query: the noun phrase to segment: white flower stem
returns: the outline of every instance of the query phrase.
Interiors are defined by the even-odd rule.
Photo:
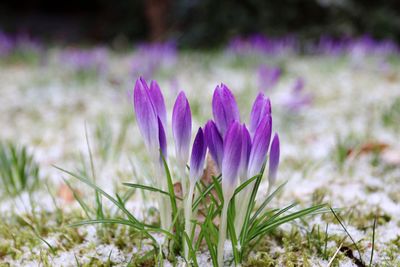
[[[192,228],[191,226],[192,208],[192,201],[194,188],[194,184],[190,182],[188,194],[186,195],[186,199],[184,208],[185,226],[185,231],[189,238],[191,237]],[[188,246],[186,238],[183,238],[184,251],[185,259],[188,259]]]
[[[171,213],[171,207],[170,200],[168,196],[161,195],[157,195],[158,207],[159,205],[160,219],[161,227],[166,230],[170,230],[172,222]],[[154,174],[155,182],[156,186],[162,190],[167,191],[168,191],[167,178],[162,175],[163,171],[163,166],[155,162],[154,167]]]
[[[227,222],[227,213],[230,200],[230,198],[225,198],[224,201],[223,207],[220,220],[219,232],[218,247],[217,252],[218,262],[218,266],[222,267],[223,266],[224,246],[226,238]]]

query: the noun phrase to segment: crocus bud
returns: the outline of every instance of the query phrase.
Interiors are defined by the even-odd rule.
[[[176,155],[179,161],[186,164],[189,154],[191,134],[192,123],[190,106],[186,97],[183,91],[181,91],[178,96],[174,105],[172,117],[172,131],[175,144]]]
[[[272,122],[272,118],[268,115],[263,118],[260,123],[255,132],[253,140],[252,147],[250,154],[247,177],[250,178],[258,174],[260,171],[266,159],[267,154],[269,146],[271,136]]]
[[[280,143],[278,134],[275,133],[271,146],[269,162],[269,171],[268,173],[269,187],[272,187],[276,180],[277,171],[279,163],[280,151]]]
[[[164,127],[164,129],[167,125],[166,113],[166,109],[163,95],[162,94],[159,86],[156,81],[151,81],[150,86],[150,90],[149,90],[152,101],[153,104],[157,115],[160,119]]]
[[[267,115],[271,115],[271,104],[269,98],[268,98],[263,94],[265,93],[260,92],[254,102],[252,108],[250,116],[250,132],[253,136],[261,120]]]
[[[215,121],[209,120],[205,126],[204,132],[207,145],[212,158],[218,167],[219,171],[221,171],[223,154],[223,141],[221,136],[214,122]]]
[[[251,138],[249,132],[244,124],[243,126],[242,124],[242,142],[241,157],[239,171],[240,177],[243,183],[248,177],[247,176],[247,171],[250,153],[251,151]]]
[[[192,184],[196,184],[194,183],[202,176],[204,165],[205,158],[207,147],[202,128],[200,127],[198,131],[194,140],[192,150],[190,162],[190,172],[189,176]]]
[[[231,91],[223,84],[216,87],[213,97],[212,102],[212,107],[214,120],[217,127],[221,135],[224,136],[226,131],[229,127],[232,122],[236,121],[240,121],[239,110],[235,99]]]
[[[167,156],[167,141],[165,131],[162,123],[160,118],[158,116],[158,120],[159,136],[159,144],[160,150],[162,154],[162,155],[166,160]]]
[[[157,117],[156,113],[149,91],[148,87],[145,80],[141,77],[135,82],[134,93],[134,109],[136,116],[137,122],[141,133],[144,139],[145,144],[147,148],[151,151],[157,150],[159,148],[158,143],[158,136],[159,134]]]
[[[224,138],[223,152],[222,171],[222,187],[225,201],[229,201],[238,183],[239,173],[239,168],[241,163],[242,145],[242,127],[239,123],[235,121],[229,127]]]

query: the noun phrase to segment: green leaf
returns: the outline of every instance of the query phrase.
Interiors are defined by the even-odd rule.
[[[160,153],[164,166],[165,173],[167,178],[167,183],[168,187],[169,195],[170,200],[172,209],[172,215],[173,219],[176,215],[177,217],[178,210],[176,202],[176,198],[174,190],[174,186],[172,180],[168,166],[164,157],[160,150]]]

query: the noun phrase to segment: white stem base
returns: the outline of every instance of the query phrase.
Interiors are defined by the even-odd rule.
[[[191,226],[192,208],[192,200],[194,188],[194,185],[190,184],[188,193],[186,196],[186,200],[184,208],[185,227],[185,231],[189,238],[191,237],[192,228]],[[188,259],[188,244],[186,238],[183,238],[184,251],[185,259]]]
[[[227,198],[224,202],[220,220],[219,233],[218,245],[217,254],[218,262],[218,266],[222,267],[223,265],[224,247],[226,238],[227,222],[227,213],[229,204],[229,200]]]

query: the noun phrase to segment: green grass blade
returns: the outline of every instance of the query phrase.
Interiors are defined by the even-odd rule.
[[[249,241],[260,235],[262,235],[270,231],[287,222],[289,222],[307,215],[310,215],[326,206],[326,204],[322,204],[314,206],[304,209],[276,219],[267,224],[267,225],[249,237]]]
[[[169,168],[165,159],[160,150],[160,154],[164,165],[165,175],[166,175],[168,188],[172,211],[172,215],[173,219],[176,215],[177,217],[178,210],[176,202],[176,198],[175,194],[174,187]]]
[[[57,166],[53,165],[55,168],[63,172],[68,174],[73,177],[77,179],[94,189],[108,199],[114,204],[122,211],[124,212],[131,221],[139,225],[144,225],[138,221],[131,213],[114,198],[100,188],[89,180],[85,178],[68,171]]]
[[[91,218],[90,213],[92,213],[92,212],[89,207],[83,200],[76,191],[66,179],[64,179],[65,184],[67,185],[73,194],[74,199],[77,200],[79,204],[84,211],[87,217],[90,218]]]
[[[350,234],[347,229],[344,225],[335,211],[330,206],[330,209],[332,213],[335,217],[336,219],[344,230],[351,240],[355,247],[358,252],[359,256],[359,260],[364,264],[361,254],[361,252],[358,246],[353,238]]]
[[[254,214],[250,220],[250,224],[252,224],[254,221],[268,204],[278,192],[280,192],[287,183],[287,181],[282,184],[269,195],[260,206]]]

